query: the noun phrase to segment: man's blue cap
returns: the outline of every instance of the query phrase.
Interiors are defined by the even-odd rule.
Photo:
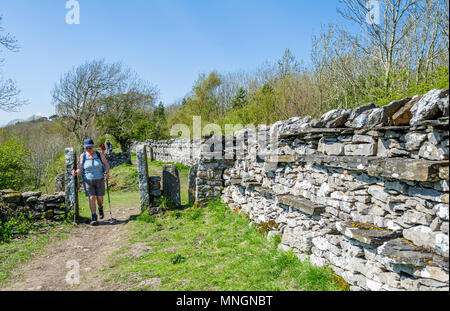
[[[94,145],[94,143],[92,139],[88,139],[84,140],[84,148],[89,147],[93,147]]]

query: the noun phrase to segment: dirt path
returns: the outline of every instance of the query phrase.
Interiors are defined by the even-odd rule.
[[[108,258],[110,254],[119,249],[127,243],[127,230],[126,226],[131,216],[139,214],[140,208],[123,208],[117,211],[113,215],[117,221],[112,224],[109,220],[109,213],[105,210],[105,219],[101,221],[100,225],[95,227],[83,224],[73,228],[69,237],[65,240],[56,244],[47,246],[46,252],[27,263],[23,267],[19,268],[20,275],[15,278],[8,286],[0,289],[3,291],[51,291],[84,290],[109,290],[103,281],[104,277],[101,271],[108,267]],[[66,280],[66,276],[75,266],[66,267],[67,263],[71,261],[75,261],[79,264],[80,278],[80,284],[71,286]]]

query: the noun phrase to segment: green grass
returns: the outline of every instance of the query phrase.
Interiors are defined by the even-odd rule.
[[[120,213],[123,208],[129,208],[136,207],[140,205],[140,201],[139,192],[110,192],[111,206],[111,211],[114,218],[115,213]],[[80,193],[79,198],[79,206],[80,216],[84,218],[91,218],[91,213],[89,207],[89,202],[88,198],[83,194],[85,193]],[[104,204],[105,218],[109,219],[110,216],[109,211],[108,199],[106,195],[104,198]]]
[[[188,175],[190,168],[189,166],[184,165],[180,163],[168,162],[150,161],[148,161],[149,165],[149,167],[162,169],[163,166],[167,164],[173,164],[178,170],[180,175]]]
[[[117,167],[116,167],[110,171],[110,176],[109,185],[112,191],[139,191],[139,185],[138,174],[136,166],[129,164],[123,164]]]
[[[162,216],[151,216],[146,213],[141,214],[131,225],[128,245],[112,255],[110,268],[104,271],[107,280],[113,288],[152,289],[138,284],[150,278],[161,278],[161,283],[158,290],[293,290],[320,291],[334,291],[346,289],[331,269],[314,267],[308,262],[301,262],[293,252],[284,252],[276,248],[281,238],[275,238],[269,241],[254,228],[249,226],[249,222],[243,215],[235,214],[220,201],[211,202],[205,209],[191,208],[183,210],[172,211]],[[144,245],[150,249],[137,258],[127,253],[133,245]]]
[[[63,240],[68,237],[68,233],[70,232],[71,226],[66,224],[62,224],[56,227],[49,227],[41,230],[43,232],[30,235],[22,239],[14,240],[7,243],[0,243],[0,288],[6,286],[12,279],[17,274],[17,270],[20,266],[34,258],[37,255],[44,252],[46,246],[53,243]]]

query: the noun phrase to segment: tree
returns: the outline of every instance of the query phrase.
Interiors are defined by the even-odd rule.
[[[383,19],[378,21],[367,22],[367,18],[371,12],[371,8],[367,6],[367,1],[363,0],[339,0],[344,4],[344,8],[337,10],[343,17],[356,23],[364,30],[364,34],[369,44],[365,46],[360,44],[353,35],[353,43],[356,44],[365,51],[366,55],[371,55],[377,59],[379,64],[383,65],[384,75],[384,86],[386,92],[391,87],[393,70],[395,62],[400,58],[403,51],[402,47],[402,43],[404,39],[408,34],[410,30],[408,26],[408,17],[420,0],[385,0],[382,12]],[[352,39],[351,35],[348,39]]]
[[[284,77],[290,75],[292,75],[298,73],[300,69],[300,64],[296,61],[295,57],[289,49],[286,49],[282,58],[277,62],[278,68],[278,74],[280,77]]]
[[[100,107],[101,113],[98,120],[97,125],[103,133],[112,135],[120,145],[123,152],[128,152],[132,141],[135,137],[136,131],[143,124],[142,122],[151,118],[151,112],[158,93],[157,88],[147,82],[141,80],[134,74],[130,74],[123,82],[119,94],[114,95],[100,101]]]
[[[21,173],[22,177],[26,176],[26,185],[37,189],[43,186],[43,182],[48,187],[48,170],[54,163],[57,158],[64,154],[64,148],[73,143],[70,136],[61,128],[60,121],[51,121],[43,119],[39,121],[30,120],[5,127],[0,132],[0,144],[8,141],[8,137],[17,137],[25,149],[29,151],[24,161],[27,165],[27,170]],[[63,172],[63,166],[61,166],[59,173]]]
[[[56,130],[54,122],[43,122],[39,124],[33,124],[32,121],[29,125],[29,131],[24,138],[27,147],[30,151],[29,155],[27,159],[29,164],[30,180],[31,185],[37,190],[41,187],[43,182],[48,182],[48,177],[49,169],[55,162],[57,158],[64,154],[64,149],[67,145],[69,143],[66,137]],[[61,168],[60,174],[63,168]]]
[[[181,107],[176,111],[170,120],[170,125],[179,124],[183,124],[188,125],[192,124],[192,116],[199,116],[202,118],[202,122],[212,122],[216,123],[219,118],[223,118],[225,114],[225,107],[221,106],[218,99],[217,91],[222,82],[220,75],[214,71],[208,75],[202,74],[193,86],[191,95],[183,100]]]
[[[151,138],[154,139],[160,140],[169,138],[168,125],[166,115],[165,108],[162,102],[161,101],[157,108],[155,109],[153,114],[154,118],[153,117],[154,121],[153,123],[154,125],[151,132]]]
[[[401,69],[406,70],[410,69],[410,84],[417,85],[423,80],[427,81],[431,74],[439,68],[448,66],[448,18],[445,23],[441,17],[448,15],[448,0],[444,1],[440,0],[428,0],[419,2],[416,8],[408,18],[408,27],[410,30],[408,35],[405,39],[405,44],[407,53],[407,57],[403,60],[403,65]],[[447,8],[445,8],[445,3],[447,4]]]
[[[339,11],[342,16],[358,26],[349,28],[343,23],[331,25],[319,35],[313,38],[310,66],[305,66],[303,61],[298,61],[290,50],[286,49],[284,55],[275,62],[267,62],[252,72],[216,73],[200,76],[186,100],[168,107],[170,124],[190,124],[193,115],[200,115],[203,121],[220,124],[270,122],[301,116],[311,115],[317,117],[332,109],[350,109],[373,101],[381,106],[394,100],[425,93],[433,88],[448,88],[449,33],[448,12],[449,0],[392,0],[378,1],[356,0],[340,0],[341,4]],[[376,9],[367,5],[380,4],[380,19],[368,19]]]
[[[448,65],[448,40],[445,34],[445,22],[440,18],[446,14],[444,0],[395,0],[379,1],[381,13],[379,23],[371,23],[366,20],[369,9],[366,5],[371,2],[356,0],[341,0],[345,7],[339,10],[344,17],[358,24],[360,31],[350,32],[341,26],[330,25],[328,29],[313,39],[312,60],[312,70],[315,82],[313,89],[317,92],[318,111],[324,112],[333,109],[352,108],[363,103],[374,102],[385,104],[393,100],[415,95],[419,92],[426,92],[424,85],[442,85],[444,81],[441,74],[435,75]]]
[[[53,102],[56,108],[56,112],[68,131],[74,134],[80,145],[84,139],[88,137],[95,127],[98,116],[101,112],[101,102],[107,98],[112,98],[115,94],[119,94],[130,75],[130,71],[120,63],[107,64],[104,60],[94,60],[74,68],[70,71],[63,75],[59,82],[55,84],[52,92]],[[130,91],[130,94],[123,94],[123,99],[133,95]]]
[[[241,87],[238,91],[236,95],[231,102],[231,108],[234,109],[239,109],[245,106],[247,102],[247,94],[246,90]]]
[[[192,115],[198,115],[202,117],[205,121],[214,121],[215,117],[222,112],[218,105],[218,101],[216,91],[218,87],[222,82],[220,76],[217,72],[213,71],[207,76],[202,74],[199,79],[193,88],[193,96],[190,97],[186,106],[190,111]]]
[[[378,66],[373,64],[373,59],[368,57],[358,47],[361,43],[355,38],[350,39],[350,34],[343,29],[335,25],[329,25],[327,30],[322,32],[319,36],[313,36],[313,47],[311,52],[312,66],[312,74],[315,81],[314,89],[316,90],[318,107],[317,111],[320,116],[323,112],[333,109],[351,108],[361,102],[366,95],[366,88],[364,83],[373,73],[373,68]],[[363,81],[360,77],[364,77]]]
[[[10,79],[3,79],[0,72],[0,110],[7,112],[15,112],[20,107],[26,104],[26,101],[20,100],[18,97],[20,91],[17,87],[16,83]],[[18,52],[19,48],[18,42],[15,37],[8,33],[4,35],[1,33],[4,29],[1,25],[2,20],[2,16],[0,16],[0,48],[2,46],[8,50],[14,52]],[[4,60],[3,58],[0,58],[0,67]]]
[[[278,111],[276,94],[274,89],[268,82],[261,87],[249,96],[249,103],[244,109],[246,113],[245,114],[241,114],[242,118],[242,123],[247,124],[270,124],[278,120]]]

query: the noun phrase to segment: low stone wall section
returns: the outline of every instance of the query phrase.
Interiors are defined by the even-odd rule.
[[[190,166],[191,166],[199,162],[200,156],[201,146],[204,140],[200,139],[192,140],[194,139],[174,139],[170,140],[163,140],[159,141],[155,140],[147,140],[144,142],[135,142],[132,146],[131,151],[136,153],[136,146],[143,144],[147,145],[147,156],[152,161],[179,163]]]
[[[26,192],[22,193],[11,190],[0,190],[0,221],[5,222],[14,217],[18,217],[21,212],[26,218],[31,217],[36,220],[40,219],[44,214],[48,219],[52,219],[55,216],[60,216],[66,214],[63,205],[65,201],[65,193],[63,192],[56,193],[53,195],[42,194],[42,192]]]
[[[131,164],[131,153],[129,152],[125,152],[121,153],[117,153],[105,154],[106,159],[107,159],[111,169],[126,163]]]

